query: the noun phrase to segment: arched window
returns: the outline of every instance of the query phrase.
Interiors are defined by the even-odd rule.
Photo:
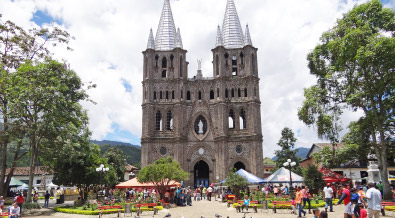
[[[157,68],[158,67],[158,63],[159,57],[157,54],[155,57],[155,67]]]
[[[240,114],[239,120],[240,124],[240,129],[245,129],[247,128],[246,113],[244,109],[241,109]]]
[[[245,86],[244,93],[244,97],[248,97],[247,92],[247,88]]]
[[[172,112],[170,111],[168,111],[167,114],[166,126],[166,130],[170,130],[169,131],[173,130],[173,119]]]
[[[182,71],[183,67],[183,56],[180,56],[179,72],[179,77],[183,77],[183,69]]]
[[[216,67],[216,75],[219,75],[219,58],[217,54],[216,56],[216,63],[215,61]]]
[[[251,71],[254,76],[256,73],[256,64],[255,55],[253,54],[251,54]]]
[[[144,78],[147,78],[148,71],[147,73],[148,69],[148,59],[146,56],[144,59],[144,69],[143,70],[144,74]]]
[[[153,96],[154,96],[154,100],[156,100],[157,96],[156,95],[156,91],[154,91]]]
[[[235,124],[234,113],[232,109],[229,111],[229,129],[233,129],[235,128]]]
[[[214,91],[212,89],[210,92],[210,100],[213,100],[214,98]]]
[[[166,100],[170,99],[169,98],[169,94],[167,90],[166,92]]]
[[[190,91],[187,91],[187,100],[191,100],[191,95]]]
[[[173,68],[173,63],[174,57],[172,53],[170,57],[171,62],[170,67]]]
[[[175,94],[173,89],[172,91],[172,98],[174,101],[175,98]]]
[[[220,95],[219,91],[219,88],[217,88],[217,98],[219,98],[219,93]]]
[[[232,76],[237,76],[238,72],[237,71],[237,56],[232,56]]]
[[[163,57],[162,62],[162,78],[166,78],[167,76],[167,61],[166,57]]]
[[[146,92],[148,91],[144,90],[144,98],[146,101],[147,95],[146,97],[147,93]]]
[[[228,98],[228,89],[225,89],[225,98]]]
[[[244,55],[242,51],[240,54],[241,65],[244,65]]]
[[[160,91],[160,99],[162,99],[162,91]]]
[[[241,91],[239,87],[238,89],[238,96],[240,99],[241,95]]]
[[[162,131],[162,115],[160,111],[159,110],[156,114],[156,130],[158,131]]]
[[[198,100],[201,100],[202,98],[202,94],[200,90],[198,93]]]
[[[231,90],[231,97],[234,98],[235,96],[235,92],[233,88]]]
[[[225,65],[228,65],[228,60],[229,54],[227,53],[226,52],[224,56],[225,60]]]

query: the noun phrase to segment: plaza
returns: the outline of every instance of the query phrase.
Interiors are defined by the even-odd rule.
[[[237,213],[235,208],[228,208],[226,204],[218,201],[212,201],[202,200],[200,201],[193,201],[192,206],[178,207],[172,208],[168,210],[166,209],[161,210],[158,215],[153,216],[153,211],[145,212],[139,217],[156,217],[161,218],[170,213],[173,218],[201,218],[202,216],[206,218],[211,218],[215,217],[215,214],[218,214],[225,218],[229,215],[229,218],[242,218],[244,213]],[[264,210],[258,209],[258,213],[254,213],[251,208],[247,214],[246,213],[246,218],[251,218],[249,217],[258,218],[295,218],[298,216],[290,213],[292,212],[288,209],[277,210],[277,213],[273,213],[273,210]],[[52,217],[69,218],[89,218],[98,217],[97,215],[93,216],[72,214],[58,213],[55,212],[51,209],[42,209],[35,213],[33,212],[23,217],[40,218],[48,218]],[[334,213],[328,213],[328,218],[334,218],[343,217],[344,205],[334,206]],[[386,217],[394,217],[395,213],[393,212],[386,211]],[[107,218],[117,217],[117,214],[111,214],[107,215],[102,216]],[[127,214],[126,217],[135,217],[137,213],[133,213],[133,215]],[[305,217],[310,218],[314,216],[311,214],[306,214]],[[325,208],[320,208],[321,212]],[[121,214],[121,217],[124,217],[124,214]]]

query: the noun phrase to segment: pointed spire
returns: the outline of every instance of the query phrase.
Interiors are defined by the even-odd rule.
[[[176,42],[176,46],[174,47],[179,48],[183,49],[182,39],[181,37],[180,30],[178,27],[177,31]]]
[[[155,49],[155,44],[153,34],[152,28],[151,27],[149,37],[147,45],[147,49]]]
[[[155,41],[155,46],[156,50],[171,50],[175,48],[176,44],[176,31],[172,13],[169,0],[165,0],[164,3],[162,11],[161,16],[156,34]]]
[[[221,46],[223,46],[223,42],[221,30],[219,25],[218,24],[217,32],[216,43],[216,47]]]
[[[226,48],[242,48],[244,44],[243,33],[240,23],[236,8],[233,0],[228,0],[227,3],[226,10],[223,23],[222,37],[224,46]]]
[[[248,24],[247,23],[246,27],[244,40],[245,40],[244,42],[244,46],[249,45],[253,46],[252,45],[252,41],[250,35]]]

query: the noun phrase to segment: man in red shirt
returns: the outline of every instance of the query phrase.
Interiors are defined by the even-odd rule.
[[[339,205],[343,200],[344,202],[345,209],[344,212],[344,218],[347,218],[353,214],[352,209],[352,205],[350,197],[350,192],[348,187],[346,186],[348,185],[343,184],[343,189],[342,194],[339,200],[336,204],[337,205]]]
[[[20,208],[20,215],[22,215],[22,206],[24,202],[24,198],[21,192],[17,197],[16,200],[16,202]]]

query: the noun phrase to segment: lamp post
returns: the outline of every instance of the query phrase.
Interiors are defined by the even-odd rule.
[[[290,190],[291,192],[293,188],[292,185],[292,180],[291,171],[292,167],[296,166],[296,162],[292,162],[291,159],[288,159],[287,162],[283,163],[283,165],[284,167],[289,169],[290,177]]]
[[[101,173],[103,173],[103,175],[104,177],[104,173],[110,171],[109,170],[109,169],[108,167],[104,167],[104,164],[100,164],[100,165],[97,169],[96,167],[96,172]],[[102,189],[101,185],[102,187],[101,180],[102,176],[100,176],[100,186]],[[97,198],[98,200],[99,189],[97,192]]]

